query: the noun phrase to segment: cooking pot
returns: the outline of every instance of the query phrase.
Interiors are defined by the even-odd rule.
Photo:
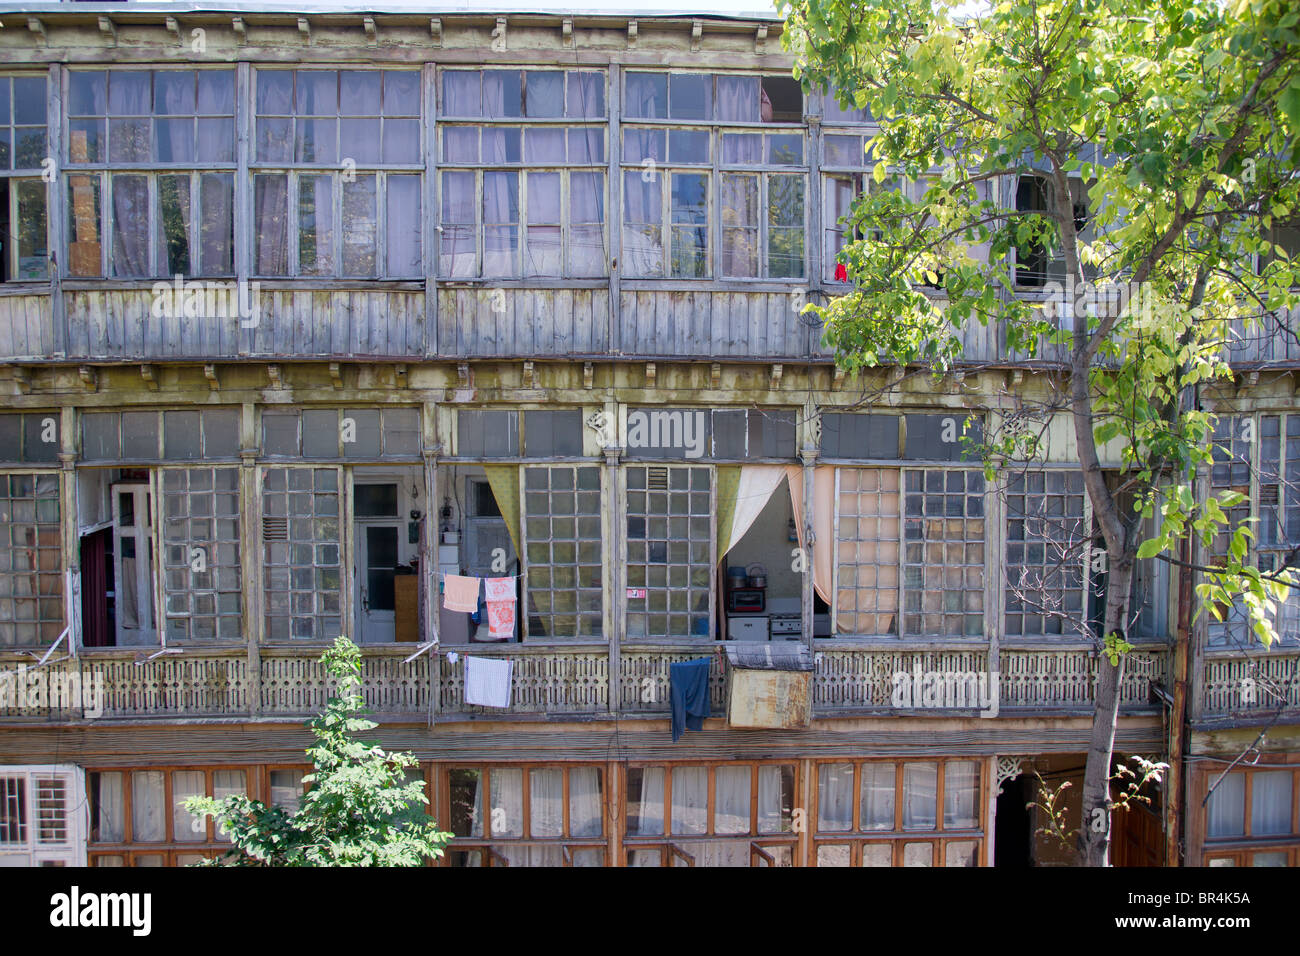
[[[765,566],[756,563],[749,566],[747,570],[748,578],[748,586],[752,588],[765,588],[767,577]]]

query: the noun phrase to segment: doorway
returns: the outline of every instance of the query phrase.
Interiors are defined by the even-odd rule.
[[[1032,860],[1032,818],[1028,805],[1032,799],[1033,778],[1025,773],[1006,781],[996,799],[995,822],[994,867],[1029,868]]]
[[[357,468],[353,477],[352,500],[354,555],[353,575],[354,579],[355,632],[359,643],[370,644],[417,640],[419,636],[418,577],[420,546],[419,474],[414,470],[401,472]]]
[[[113,523],[113,565],[116,646],[148,646],[158,642],[154,589],[155,561],[153,542],[152,497],[150,484],[145,482],[115,483],[111,491]]]

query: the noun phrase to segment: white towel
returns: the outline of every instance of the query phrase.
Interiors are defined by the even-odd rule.
[[[512,668],[514,663],[507,659],[473,657],[466,655],[465,662],[464,703],[484,706],[506,708],[510,707]]]

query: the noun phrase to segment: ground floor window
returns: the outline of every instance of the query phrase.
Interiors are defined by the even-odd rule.
[[[606,866],[605,788],[604,769],[593,765],[450,767],[441,772],[444,819],[438,821],[456,837],[446,856],[448,866]]]
[[[983,861],[986,771],[979,759],[937,759],[901,762],[885,761],[836,761],[816,764],[816,804],[813,820],[816,866],[978,866]]]
[[[1300,866],[1300,768],[1282,765],[1233,770],[1220,778],[1223,771],[1212,764],[1210,770],[1202,772],[1206,787],[1211,788],[1204,812],[1205,825],[1204,863],[1208,866]]]

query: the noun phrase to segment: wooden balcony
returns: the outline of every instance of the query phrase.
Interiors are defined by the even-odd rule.
[[[1238,650],[1207,651],[1201,663],[1202,675],[1193,706],[1194,717],[1201,719],[1264,723],[1276,715],[1289,712],[1300,718],[1300,647],[1277,647],[1268,651],[1256,648],[1246,652]]]
[[[244,320],[236,313],[202,317],[154,315],[149,282],[62,289],[62,310],[56,310],[48,290],[0,294],[0,362],[81,362],[293,360],[402,360],[596,358],[831,362],[832,354],[821,344],[821,325],[795,308],[804,301],[797,287],[752,289],[752,283],[702,282],[692,286],[645,280],[624,282],[617,296],[601,281],[555,288],[439,285],[428,304],[422,282],[386,283],[364,287],[265,284],[258,293],[256,314]],[[1245,368],[1300,366],[1299,316],[1280,315],[1267,329],[1237,330],[1225,350],[1230,363]],[[1061,347],[1047,347],[1031,360],[1007,349],[1003,331],[976,324],[962,331],[965,362],[1004,365],[1061,363],[1065,357]]]
[[[666,715],[669,711],[669,667],[673,662],[712,656],[711,699],[715,714],[724,714],[727,690],[726,666],[718,647],[624,645],[617,656],[618,686],[611,709],[611,658],[605,645],[566,646],[489,645],[458,648],[457,662],[448,661],[447,650],[405,661],[414,647],[366,648],[360,687],[368,708],[382,720],[555,718],[608,715]],[[194,650],[149,659],[133,650],[87,651],[80,658],[34,667],[34,661],[11,658],[0,665],[0,720],[10,723],[112,719],[300,719],[319,712],[337,687],[321,670],[318,647],[265,648],[252,664],[246,649]],[[977,699],[939,701],[925,706],[901,706],[893,697],[897,675],[940,674],[959,682],[989,679],[988,647],[904,648],[829,642],[814,652],[813,703],[815,717],[903,715],[949,711],[956,717],[971,716],[981,708]],[[995,686],[999,713],[1084,713],[1090,708],[1098,658],[1093,652],[1082,649],[1002,650]],[[507,657],[514,662],[511,707],[500,710],[464,702],[464,653],[485,657]],[[1163,650],[1141,650],[1130,656],[1122,689],[1122,706],[1127,713],[1152,710],[1152,687],[1165,681],[1166,656]],[[1300,706],[1300,684],[1294,677],[1295,658],[1289,658],[1292,706]]]

